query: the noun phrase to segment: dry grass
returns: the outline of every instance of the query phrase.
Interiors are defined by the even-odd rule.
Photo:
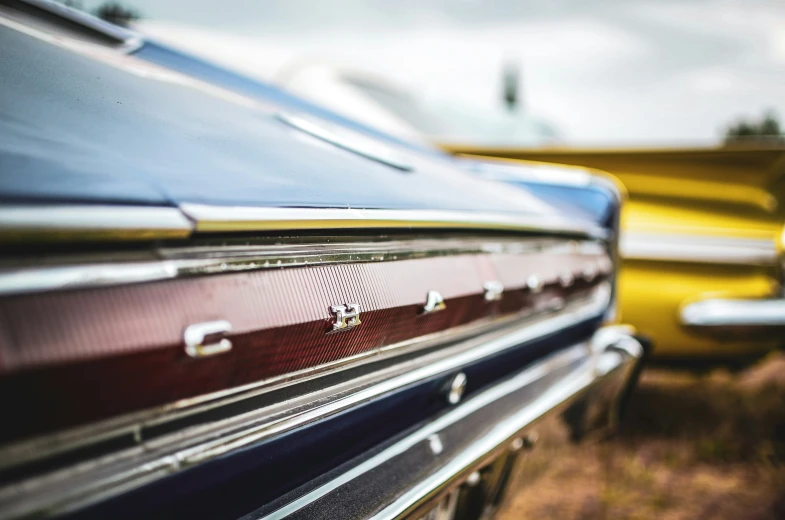
[[[502,518],[633,519],[643,518],[678,519],[707,518],[730,519],[766,519],[785,518],[785,356],[777,353],[752,368],[736,374],[720,370],[701,375],[658,369],[645,371],[617,437],[600,444],[568,447],[535,479],[520,489],[503,513]]]

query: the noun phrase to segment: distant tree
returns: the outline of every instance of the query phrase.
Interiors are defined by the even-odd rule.
[[[782,131],[779,123],[775,116],[771,112],[764,117],[764,118],[760,125],[760,131],[762,135],[782,136]]]
[[[758,121],[743,119],[732,125],[727,130],[725,136],[725,144],[752,143],[780,143],[785,144],[785,136],[782,132],[782,128],[776,116],[773,112],[768,112]]]
[[[118,2],[110,1],[102,4],[93,11],[94,15],[104,20],[119,26],[128,27],[130,23],[141,18],[140,14],[136,9],[125,6]]]

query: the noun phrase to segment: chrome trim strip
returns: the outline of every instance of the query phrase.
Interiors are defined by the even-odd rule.
[[[523,181],[538,184],[579,187],[587,187],[591,185],[593,176],[590,171],[580,167],[566,166],[549,163],[542,163],[527,161],[481,158],[473,156],[458,155],[458,165],[486,179],[503,182]]]
[[[347,128],[321,121],[307,115],[298,115],[286,113],[278,113],[277,118],[288,125],[309,135],[348,151],[408,173],[414,169],[414,165],[406,160],[405,156],[385,143],[351,130]]]
[[[610,178],[610,174],[603,175],[597,170],[577,166],[548,163],[518,159],[496,159],[487,157],[463,154],[459,153],[456,157],[460,166],[486,179],[504,182],[511,182],[520,181],[535,184],[543,184],[570,187],[601,187],[610,191],[617,204],[622,204],[623,198],[618,185]]]
[[[113,24],[80,10],[52,0],[19,0],[22,2],[81,26],[99,33],[118,42],[119,50],[124,53],[131,53],[138,49],[143,43],[143,39],[140,34],[127,28]]]
[[[681,309],[680,316],[682,325],[693,327],[785,327],[785,299],[775,298],[773,299],[746,300],[740,299],[708,299],[688,304]]]
[[[492,253],[523,254],[540,251],[583,254],[588,257],[606,254],[603,246],[596,242],[567,242],[563,239],[465,239],[427,239],[368,242],[340,242],[309,244],[271,244],[255,246],[239,246],[225,245],[215,247],[156,248],[153,253],[164,260],[140,262],[88,263],[71,265],[8,267],[0,267],[0,295],[15,294],[107,286],[172,279],[177,277],[196,276],[267,269],[348,263],[380,262],[465,254],[488,254]]]
[[[600,349],[595,345],[598,335],[590,341],[578,344],[568,349],[552,355],[515,376],[473,397],[407,437],[327,483],[262,518],[266,520],[284,518],[294,514],[356,479],[407,453],[435,436],[444,436],[449,430],[458,428],[471,415],[540,382],[546,383],[547,376],[571,369],[557,380],[551,383],[532,400],[522,399],[522,408],[498,422],[455,455],[444,454],[445,463],[436,471],[398,497],[395,501],[372,517],[376,519],[396,519],[407,513],[420,501],[442,487],[455,477],[470,471],[501,446],[505,446],[520,431],[620,367],[638,361],[643,349],[616,350],[613,343],[604,343]],[[616,341],[635,340],[623,333],[605,335],[616,338]],[[434,459],[438,459],[443,450],[433,453]],[[602,374],[595,369],[598,365],[603,365]]]
[[[561,311],[521,322],[519,315],[509,328],[472,338],[360,379],[347,382],[296,399],[292,402],[279,403],[270,409],[256,410],[215,423],[191,428],[147,441],[125,451],[108,455],[102,459],[91,461],[10,485],[0,490],[0,517],[19,516],[45,511],[51,514],[62,513],[143,485],[173,473],[255,444],[265,439],[309,424],[417,382],[443,374],[502,351],[522,345],[602,314],[610,299],[609,284],[603,283],[589,301],[569,305]],[[29,442],[12,447],[18,453],[34,453],[40,445]],[[130,432],[140,432],[143,424],[126,426]],[[152,418],[151,425],[159,422]]]
[[[175,262],[141,262],[114,264],[92,264],[69,266],[42,267],[0,270],[0,295],[19,294],[116,285],[164,280],[177,277],[180,269]]]
[[[732,237],[718,237],[706,235],[684,235],[664,233],[634,232],[623,232],[620,241],[620,250],[622,258],[634,259],[710,263],[767,265],[776,264],[778,260],[777,248],[774,240],[740,238]]]
[[[450,229],[479,229],[527,232],[547,232],[603,239],[607,238],[607,231],[601,227],[555,215],[544,216],[464,211],[434,210],[409,210],[310,208],[213,206],[197,204],[182,204],[182,211],[196,222],[196,231],[203,232],[337,229],[358,229],[371,228],[394,229],[429,228]]]
[[[91,205],[44,205],[16,206],[2,205],[0,209],[0,239],[10,239],[32,240],[44,238],[57,240],[90,239],[131,239],[185,238],[191,234],[192,224],[178,209],[166,207]]]

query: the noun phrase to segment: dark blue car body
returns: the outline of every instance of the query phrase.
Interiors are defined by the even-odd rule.
[[[576,222],[612,248],[618,228],[619,198],[610,185],[591,183],[581,186],[552,184],[515,179],[490,181],[467,171],[466,164],[437,150],[402,141],[265,84],[144,38],[129,52],[60,43],[7,26],[0,27],[0,203],[9,206],[96,205],[179,208],[183,206],[453,211],[468,215],[492,213]],[[450,403],[433,398],[448,381],[444,374],[435,374],[348,409],[200,464],[128,489],[56,511],[67,518],[229,518],[273,516],[288,504],[306,496],[430,424],[450,410]],[[463,400],[481,394],[567,346],[589,342],[612,313],[611,305],[561,328],[461,366],[468,381]],[[365,490],[321,495],[290,513],[292,517],[362,518],[377,515],[381,503],[401,501],[400,484],[411,478],[411,487],[425,477],[415,468],[394,469],[401,482],[386,488],[369,479]],[[413,165],[412,171],[397,169],[301,132],[281,122],[280,113],[307,117],[349,137],[358,135],[393,149]],[[75,31],[100,32],[101,23],[93,20]],[[20,477],[15,472],[0,473],[7,483]],[[153,424],[139,435],[159,435]],[[39,3],[11,3],[42,10]],[[43,469],[68,462],[51,459]]]

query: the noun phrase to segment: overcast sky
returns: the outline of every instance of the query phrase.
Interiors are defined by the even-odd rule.
[[[261,77],[270,77],[291,59],[324,60],[386,76],[422,95],[489,107],[499,105],[501,69],[505,61],[516,61],[522,68],[525,109],[556,124],[573,144],[692,144],[716,141],[730,122],[741,116],[757,116],[771,108],[785,120],[785,1],[777,0],[574,0],[528,1],[432,0],[129,0],[146,18],[139,27],[157,37]]]

